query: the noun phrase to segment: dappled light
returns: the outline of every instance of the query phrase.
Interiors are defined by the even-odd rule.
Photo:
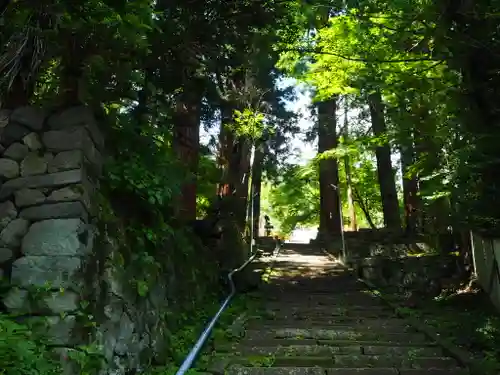
[[[500,0],[229,0],[52,0],[34,1],[2,0],[0,6],[0,375],[167,375],[423,375],[500,374],[500,26]]]

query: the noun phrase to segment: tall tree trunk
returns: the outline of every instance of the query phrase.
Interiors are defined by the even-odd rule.
[[[319,232],[321,238],[326,239],[340,235],[342,230],[341,225],[339,193],[338,188],[339,179],[337,158],[320,160],[319,171],[320,193],[320,227]],[[337,147],[336,115],[337,103],[337,97],[318,103],[318,154]]]
[[[184,165],[188,174],[187,180],[182,187],[179,208],[179,214],[182,219],[188,220],[192,220],[196,219],[196,195],[197,191],[196,186],[196,177],[199,161],[200,139],[200,129],[202,90],[201,83],[194,80],[186,82],[185,91],[177,98],[173,120],[173,149],[177,157]]]
[[[399,204],[396,187],[395,176],[391,160],[391,151],[389,142],[376,148],[377,169],[384,217],[385,227],[397,230],[401,229],[401,220],[399,210]],[[378,137],[385,135],[386,131],[386,126],[384,114],[384,109],[380,92],[376,91],[368,96],[368,100],[370,111],[373,131],[375,136]]]
[[[238,198],[238,205],[242,207],[240,207],[239,212],[241,212],[241,216],[239,218],[240,226],[244,227],[246,225],[245,221],[246,217],[246,209],[248,205],[249,184],[250,180],[251,144],[249,140],[242,137],[240,140],[241,147],[239,159],[239,163],[237,164],[235,169],[235,173],[238,173],[238,185],[235,190]]]
[[[433,121],[429,117],[427,109],[424,105],[420,105],[415,108],[414,112],[418,118],[416,131],[415,144],[416,153],[426,175],[431,176],[440,170],[443,160],[441,151],[442,147],[436,139],[436,128]],[[422,223],[423,231],[436,237],[437,238],[448,233],[447,227],[451,224],[450,219],[450,206],[446,197],[440,197],[421,204],[423,218]],[[432,194],[436,191],[436,187],[441,185],[441,182],[434,179],[429,179],[425,181],[419,181],[420,192],[424,195],[428,195]]]
[[[405,210],[405,225],[407,234],[412,235],[416,233],[418,228],[420,205],[420,201],[418,195],[418,182],[416,174],[409,176],[408,173],[410,168],[415,162],[415,153],[413,143],[413,138],[400,146],[401,162],[401,168],[403,179],[403,194]]]
[[[233,106],[227,102],[222,103],[220,110],[221,112],[221,122],[219,134],[219,139],[218,162],[219,167],[222,172],[221,181],[217,187],[217,194],[223,196],[230,196],[233,190],[230,185],[230,178],[229,173],[230,163],[234,141],[234,135],[230,128],[233,115]]]
[[[252,180],[253,192],[254,198],[251,197],[250,205],[253,205],[253,229],[254,235],[256,238],[259,234],[259,229],[261,205],[261,198],[262,176],[263,169],[264,149],[264,143],[259,143],[256,147],[255,151],[254,160],[252,167]]]
[[[232,121],[234,106],[225,101],[221,108],[221,115],[222,119],[219,137],[220,148],[219,153],[219,165],[222,171],[222,180],[218,187],[218,194],[231,201],[227,206],[231,213],[235,218],[242,231],[244,227],[248,190],[248,179],[245,183],[245,174],[248,175],[250,164],[250,149],[248,140],[244,137],[236,137],[230,126]]]
[[[351,163],[350,158],[347,153],[344,158],[344,164],[346,176],[347,194],[347,198],[349,210],[350,223],[350,227],[352,231],[357,231],[357,220],[355,208],[354,204],[352,182]],[[349,137],[349,131],[348,124],[349,126],[348,117],[348,104],[347,97],[348,96],[344,97],[345,102],[344,119],[344,141],[347,145]]]

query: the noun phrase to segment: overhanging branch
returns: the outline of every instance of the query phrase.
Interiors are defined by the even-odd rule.
[[[371,63],[397,63],[412,62],[431,61],[435,61],[440,62],[447,61],[444,59],[438,59],[430,57],[413,58],[401,59],[383,60],[377,59],[367,59],[345,56],[337,53],[331,52],[326,51],[318,49],[309,49],[301,48],[295,49],[292,48],[288,49],[282,49],[277,52],[297,52],[305,54],[314,54],[335,56],[346,60],[353,61]]]

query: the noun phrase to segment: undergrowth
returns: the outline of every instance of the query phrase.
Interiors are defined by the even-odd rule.
[[[54,355],[46,340],[36,334],[29,326],[16,322],[8,315],[0,314],[0,375],[60,375],[63,371],[60,363]],[[214,301],[214,303],[198,313],[184,319],[185,323],[183,327],[173,334],[173,341],[174,345],[171,349],[172,356],[167,364],[150,369],[148,375],[171,375],[175,374],[180,365],[196,342],[209,320],[214,316],[220,305]],[[234,320],[243,313],[253,310],[254,301],[245,295],[240,295],[235,297],[231,304],[222,314],[203,351],[188,374],[196,374],[206,367],[212,354],[213,340],[229,340],[233,339],[227,329]]]
[[[214,350],[214,341],[220,342],[233,340],[232,332],[228,329],[233,322],[242,314],[255,310],[255,300],[247,295],[237,295],[226,310],[222,314],[213,330],[202,351],[190,370],[186,373],[189,375],[204,373],[209,363]],[[220,307],[220,304],[215,304],[194,318],[193,324],[186,326],[175,335],[176,339],[176,351],[177,355],[169,364],[152,369],[148,375],[174,375],[196,342],[206,326]]]
[[[467,288],[451,294],[444,293],[436,298],[423,300],[414,306],[401,308],[402,312],[410,315],[430,326],[445,340],[469,352],[477,362],[481,374],[488,375],[495,375],[500,373],[500,316],[485,293],[478,289]],[[401,302],[401,297],[394,294],[390,295],[381,290],[383,297],[394,302]]]

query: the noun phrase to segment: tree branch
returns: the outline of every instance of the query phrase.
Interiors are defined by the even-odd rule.
[[[373,59],[368,59],[345,56],[343,55],[318,49],[309,49],[301,48],[297,49],[289,48],[278,50],[278,52],[297,52],[305,54],[310,54],[329,55],[338,57],[346,60],[353,61],[371,63],[395,63],[410,62],[433,61],[439,61],[437,62],[447,61],[444,59],[438,59],[430,57],[415,58],[401,59],[385,60]]]

